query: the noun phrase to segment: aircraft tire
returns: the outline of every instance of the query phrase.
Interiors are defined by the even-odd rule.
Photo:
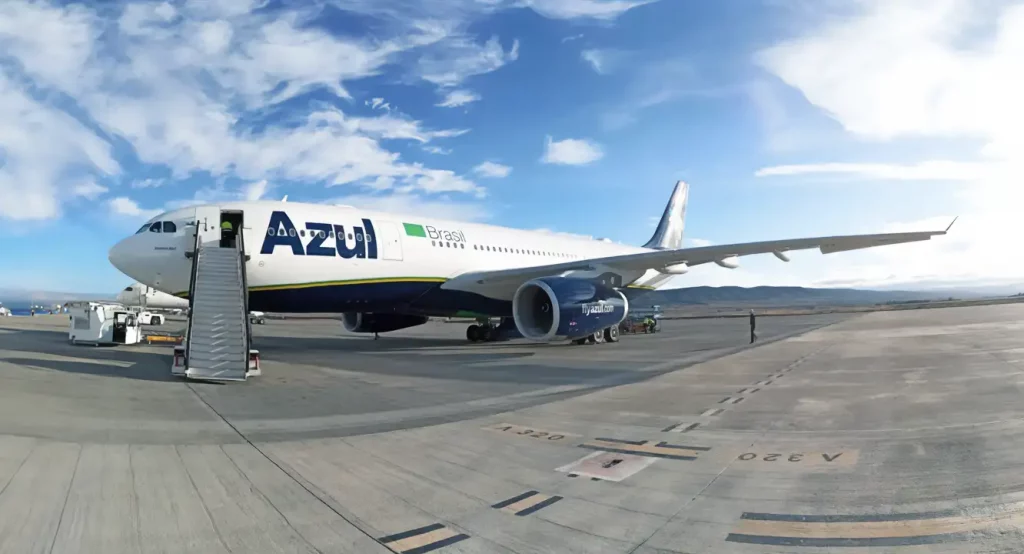
[[[574,339],[573,338],[572,343],[576,345],[583,345],[587,344],[589,339],[586,337],[583,338],[578,339]]]
[[[483,342],[492,342],[495,338],[494,328],[488,325],[489,326],[482,326],[480,329],[479,340]]]
[[[618,326],[614,326],[606,329],[604,333],[605,342],[611,343],[618,342],[620,334]]]
[[[592,344],[599,344],[604,342],[604,331],[599,331],[592,334],[588,337],[588,341]]]
[[[480,326],[474,324],[469,326],[468,327],[466,333],[467,340],[471,342],[477,342],[481,339]]]

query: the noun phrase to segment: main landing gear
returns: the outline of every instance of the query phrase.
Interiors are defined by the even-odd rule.
[[[496,328],[492,325],[488,324],[484,325],[473,324],[468,327],[466,333],[467,339],[471,342],[489,342],[495,340],[497,335]]]
[[[471,342],[491,342],[501,340],[508,337],[510,333],[514,331],[514,323],[511,318],[503,318],[496,326],[492,320],[486,319],[479,319],[477,324],[470,325],[467,329],[466,334],[467,339]]]
[[[619,327],[616,325],[594,333],[585,337],[572,340],[573,344],[580,345],[590,344],[613,343],[619,341]]]

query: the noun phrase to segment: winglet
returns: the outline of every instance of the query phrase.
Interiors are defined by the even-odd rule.
[[[955,216],[953,220],[945,230],[944,232],[948,232],[950,228],[951,228],[958,218],[958,216]]]
[[[654,234],[644,247],[654,249],[677,249],[681,247],[682,243],[688,194],[688,184],[683,181],[678,181],[658,225]]]
[[[282,198],[281,202],[286,203],[288,199],[288,195],[286,195]]]

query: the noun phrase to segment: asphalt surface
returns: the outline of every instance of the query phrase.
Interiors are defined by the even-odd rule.
[[[241,384],[186,383],[169,377],[170,347],[94,348],[67,345],[63,316],[0,320],[0,552],[691,552],[1019,552],[1024,550],[1024,469],[1021,392],[1024,388],[1024,306],[1008,305],[865,314],[760,318],[758,343],[751,349],[743,319],[665,321],[662,334],[626,336],[617,345],[466,344],[463,325],[436,323],[374,339],[347,336],[333,320],[273,321],[255,328],[265,374]]]

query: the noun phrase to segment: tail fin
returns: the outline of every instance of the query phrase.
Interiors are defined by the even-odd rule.
[[[654,234],[644,247],[654,249],[677,249],[682,247],[683,235],[688,194],[688,184],[683,181],[678,181]]]

